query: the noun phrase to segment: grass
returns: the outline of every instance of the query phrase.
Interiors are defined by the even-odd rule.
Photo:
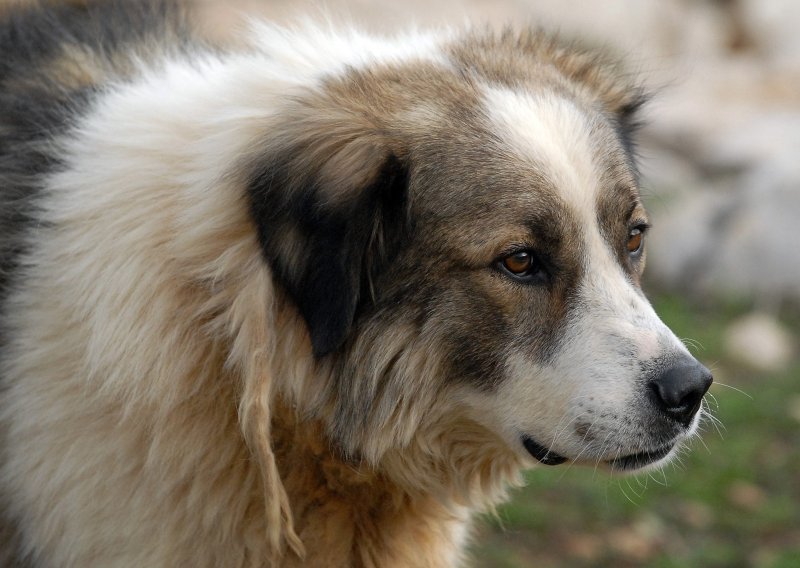
[[[711,409],[723,426],[718,430],[710,424],[678,463],[667,466],[663,472],[635,477],[621,477],[585,468],[537,468],[526,473],[527,485],[514,493],[512,501],[500,508],[496,517],[486,516],[478,523],[473,555],[475,566],[492,568],[609,566],[614,567],[744,567],[787,568],[800,566],[800,360],[797,356],[789,368],[779,373],[759,374],[741,367],[726,355],[723,344],[724,329],[747,308],[738,303],[690,303],[664,295],[654,301],[657,311],[679,337],[696,340],[695,354],[715,371]],[[787,317],[785,322],[796,334],[800,332],[800,318]]]

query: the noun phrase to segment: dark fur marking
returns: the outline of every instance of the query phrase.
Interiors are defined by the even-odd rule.
[[[0,17],[0,156],[0,302],[6,294],[19,257],[23,250],[23,236],[27,228],[36,223],[36,202],[43,175],[56,170],[61,164],[61,158],[43,143],[65,132],[79,115],[87,110],[99,86],[95,85],[76,86],[75,78],[53,72],[51,64],[62,59],[79,70],[81,63],[66,51],[78,48],[90,54],[117,76],[123,76],[130,70],[118,67],[132,54],[113,60],[115,54],[135,45],[167,35],[173,38],[187,37],[178,3],[164,0],[109,0],[81,5],[70,4],[34,5],[9,12]]]
[[[322,183],[315,172],[300,176],[291,167],[290,158],[279,159],[256,174],[249,186],[252,213],[262,248],[277,277],[297,306],[309,329],[315,356],[321,357],[337,349],[345,342],[359,307],[370,299],[369,286],[377,274],[396,252],[404,234],[405,200],[408,177],[407,171],[397,158],[391,155],[385,161],[374,180],[358,191],[358,196],[353,203],[325,203]],[[281,229],[287,224],[301,235],[301,249],[295,252],[303,255],[298,267],[293,265],[295,259],[285,258],[277,252],[282,248],[277,244],[285,233]]]
[[[617,261],[635,285],[639,285],[641,273],[643,266],[643,255],[633,257],[628,253],[626,245],[630,228],[628,223],[647,219],[640,219],[640,215],[635,214],[636,210],[644,211],[637,189],[625,183],[616,183],[606,191],[600,192],[597,199],[597,219],[603,236],[614,254]],[[646,249],[647,238],[645,234],[643,247]]]
[[[469,285],[465,282],[461,289],[443,290],[437,302],[442,312],[453,312],[433,314],[433,318],[453,321],[447,336],[443,338],[449,353],[449,375],[456,380],[466,382],[482,390],[490,391],[497,387],[503,379],[505,349],[509,342],[509,323],[503,319],[502,310],[489,293]]]
[[[634,98],[628,103],[618,110],[614,126],[618,138],[626,152],[632,171],[638,174],[637,159],[636,133],[643,127],[644,123],[641,117],[640,109],[646,104],[649,98],[642,90],[636,89]]]
[[[4,514],[4,504],[0,502],[0,566],[7,568],[34,568],[35,564],[32,558],[24,553],[21,544],[21,534],[18,527],[11,520],[6,518]]]

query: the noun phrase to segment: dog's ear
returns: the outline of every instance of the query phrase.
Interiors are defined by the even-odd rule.
[[[586,92],[592,94],[604,109],[616,129],[620,141],[632,157],[634,153],[635,136],[642,123],[639,111],[649,98],[643,88],[631,79],[631,74],[623,69],[620,64],[595,52],[565,51],[555,53],[556,63],[566,75],[586,88]]]
[[[630,73],[621,68],[621,64],[596,53],[579,52],[560,54],[559,62],[563,71],[573,80],[584,85],[597,99],[599,103],[603,106],[614,126],[620,141],[632,158],[635,153],[635,136],[642,124],[640,110],[649,98],[643,88],[632,80]]]
[[[350,132],[337,132],[318,127],[314,136],[295,136],[292,143],[262,162],[249,187],[251,206],[261,246],[276,278],[296,305],[308,327],[315,356],[321,357],[339,348],[347,338],[360,302],[369,300],[371,282],[397,251],[406,227],[407,169],[400,159],[388,149],[379,137]]]
[[[643,124],[640,109],[646,104],[648,97],[641,88],[631,87],[625,92],[608,91],[606,101],[613,113],[615,128],[620,141],[632,159],[636,156],[636,134]]]
[[[583,92],[597,101],[613,122],[620,140],[628,152],[633,155],[635,134],[642,123],[640,117],[640,109],[648,100],[647,94],[631,72],[627,70],[611,54],[605,54],[602,48],[587,49],[578,44],[572,43],[543,34],[538,28],[530,28],[522,32],[517,41],[518,47],[530,53],[537,61],[548,60],[567,77],[583,88]],[[509,38],[514,36],[507,32]]]

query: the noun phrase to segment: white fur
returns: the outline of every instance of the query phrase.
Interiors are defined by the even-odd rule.
[[[368,66],[416,61],[430,61],[446,67],[450,63],[441,48],[452,34],[444,30],[430,31],[407,31],[395,37],[378,37],[366,34],[355,28],[342,28],[329,22],[328,27],[322,27],[310,21],[305,21],[295,28],[287,28],[256,19],[251,25],[253,43],[262,53],[273,61],[273,66],[281,68],[290,75],[306,79],[318,77],[320,73],[334,76],[345,71],[347,67],[364,68]]]
[[[599,177],[595,161],[596,149],[590,138],[590,118],[572,102],[548,91],[540,94],[520,93],[508,89],[487,88],[485,96],[487,109],[496,129],[520,158],[545,166],[548,176],[559,191],[559,196],[565,200],[588,226],[596,225],[595,207]]]

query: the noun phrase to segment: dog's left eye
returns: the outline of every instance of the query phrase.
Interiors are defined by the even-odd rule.
[[[643,245],[645,226],[640,226],[630,230],[626,247],[629,254],[633,255],[638,254],[641,250]]]

